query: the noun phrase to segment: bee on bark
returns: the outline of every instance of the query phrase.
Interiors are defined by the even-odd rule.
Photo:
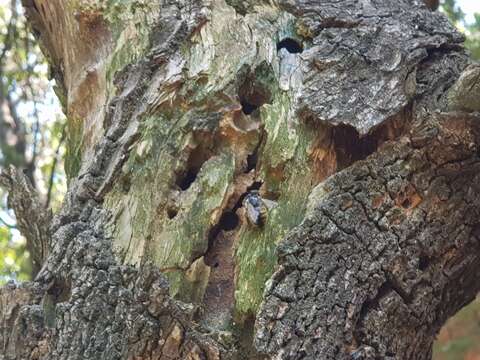
[[[251,190],[245,197],[242,204],[246,211],[246,215],[248,220],[252,225],[257,226],[263,226],[267,220],[268,212],[278,204],[276,202],[266,199],[262,198],[257,190]]]

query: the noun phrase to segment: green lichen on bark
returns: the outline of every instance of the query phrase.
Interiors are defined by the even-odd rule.
[[[83,122],[81,119],[74,117],[68,117],[67,120],[66,151],[65,158],[65,171],[68,179],[72,179],[78,175],[81,166],[82,156],[83,130]]]
[[[234,189],[234,180],[241,174],[240,152],[252,153],[257,148],[258,164],[254,181],[261,181],[266,192],[278,197],[278,207],[272,210],[265,227],[257,229],[244,224],[237,230],[235,312],[241,316],[255,312],[260,303],[265,282],[271,274],[276,260],[274,250],[277,242],[293,227],[301,221],[305,208],[305,200],[314,182],[314,177],[308,167],[307,149],[313,140],[299,120],[292,105],[298,86],[298,70],[281,68],[287,66],[294,68],[291,63],[281,64],[277,54],[277,42],[286,37],[296,38],[294,17],[269,6],[259,7],[258,12],[239,16],[233,8],[222,1],[216,1],[211,10],[208,22],[182,46],[182,58],[177,59],[177,79],[169,86],[161,84],[157,115],[143,120],[141,139],[133,149],[123,171],[122,180],[107,197],[107,204],[115,215],[112,230],[116,249],[126,263],[140,263],[143,258],[148,258],[165,271],[171,283],[171,293],[187,300],[202,299],[197,288],[208,274],[201,269],[202,276],[192,275],[191,263],[208,250],[210,230],[216,225]],[[238,140],[228,140],[223,144],[212,144],[213,150],[205,146],[207,139],[196,139],[196,133],[222,133],[219,123],[225,124],[243,100],[261,108],[258,115],[245,117],[241,126],[235,123]],[[212,152],[202,165],[192,186],[182,192],[177,188],[176,179],[186,168],[191,152],[208,151]],[[119,41],[124,47],[112,58],[116,68],[132,60],[129,44]],[[250,140],[241,140],[251,132],[258,133],[252,139],[264,140],[258,145]]]
[[[263,185],[267,194],[274,194],[274,198],[278,201],[278,205],[268,213],[266,224],[261,228],[246,226],[242,227],[236,252],[237,266],[237,276],[235,297],[236,301],[235,308],[238,316],[242,317],[249,314],[255,314],[261,302],[265,283],[272,274],[276,260],[275,250],[279,241],[284,238],[288,231],[300,223],[304,215],[308,195],[315,184],[312,168],[307,154],[307,150],[313,140],[312,136],[291,112],[291,101],[286,91],[278,94],[271,105],[265,105],[262,110],[262,118],[265,128],[267,141],[261,150],[261,162],[260,174]],[[281,178],[277,175],[280,168]]]
[[[107,197],[106,204],[113,214],[110,230],[117,253],[124,262],[138,264],[149,259],[166,273],[171,283],[171,293],[187,301],[200,301],[209,275],[203,266],[191,265],[208,251],[211,230],[216,226],[234,190],[236,180],[241,173],[244,160],[239,155],[257,152],[258,162],[253,181],[262,183],[262,190],[279,203],[271,212],[264,228],[253,228],[245,223],[240,225],[235,247],[236,276],[234,312],[240,317],[255,313],[261,301],[264,285],[272,272],[276,261],[275,247],[288,231],[302,220],[305,209],[305,201],[316,180],[309,164],[308,149],[314,138],[298,117],[294,105],[300,85],[299,58],[286,53],[278,54],[277,43],[286,36],[301,41],[296,34],[294,17],[272,6],[259,6],[256,12],[240,16],[235,9],[223,1],[217,0],[210,10],[208,21],[181,46],[181,56],[170,60],[172,66],[169,81],[159,85],[155,113],[142,120],[140,140],[133,147],[128,160],[123,167],[121,179]],[[116,47],[109,58],[107,74],[110,83],[117,71],[148,53],[155,53],[149,44],[151,24],[135,25],[136,15],[126,20],[118,16],[114,6],[105,12],[116,39]],[[197,167],[194,182],[186,189],[179,190],[178,177],[188,171],[191,153],[208,153]],[[239,105],[245,103],[260,107],[258,114],[250,116],[238,115]],[[234,120],[231,128],[226,124],[239,116],[244,120]],[[214,137],[202,139],[199,134],[209,134]],[[134,45],[129,40],[130,36],[139,39]],[[223,140],[212,134],[223,134]],[[112,88],[109,92],[111,97],[116,91]],[[133,1],[121,6],[133,6]],[[228,136],[239,136],[236,141]],[[148,8],[141,6],[140,13]]]
[[[154,28],[156,20],[156,15],[159,10],[159,5],[154,2],[141,0],[133,0],[129,1],[108,1],[109,4],[103,13],[110,26],[115,45],[115,48],[110,56],[107,74],[107,79],[111,82],[114,78],[116,72],[124,68],[126,65],[134,63],[143,56],[150,48],[150,36]]]
[[[183,284],[187,280],[183,272],[187,270],[194,259],[206,252],[208,245],[208,234],[210,229],[221,214],[221,208],[232,180],[235,163],[234,157],[227,152],[212,156],[201,164],[195,179],[187,189],[181,190],[175,182],[177,178],[187,172],[184,162],[191,152],[200,151],[194,138],[186,129],[191,129],[197,119],[191,113],[172,115],[171,119],[166,116],[158,116],[146,119],[144,123],[143,135],[124,168],[123,179],[112,193],[107,198],[107,204],[116,215],[117,220],[114,232],[115,244],[127,263],[139,263],[143,257],[152,261],[161,269],[169,270],[167,274],[171,281],[171,291],[175,296],[181,287],[186,292],[188,287]],[[125,183],[128,185],[128,194],[124,194]],[[181,297],[189,297],[183,293]]]
[[[224,200],[233,175],[234,165],[233,156],[227,153],[212,158],[203,165],[197,179],[190,188],[180,195],[178,215],[166,222],[162,230],[156,227],[152,235],[155,243],[153,257],[157,265],[161,268],[173,268],[177,267],[185,269],[189,266],[193,259],[206,252],[208,245],[208,234],[210,227],[214,225],[216,215]]]

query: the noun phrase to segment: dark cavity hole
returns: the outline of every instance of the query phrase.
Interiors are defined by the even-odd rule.
[[[278,51],[283,48],[287,50],[290,53],[301,53],[303,52],[303,48],[300,42],[291,38],[286,38],[282,40],[277,44],[277,51]]]
[[[244,114],[249,115],[255,113],[256,110],[265,104],[271,102],[272,93],[270,89],[272,85],[276,80],[273,70],[270,65],[266,63],[262,63],[253,70],[250,68],[244,68],[240,71],[239,78],[240,79],[238,90],[238,96]]]
[[[241,101],[242,110],[245,115],[249,115],[253,113],[253,112],[259,108],[260,107],[253,104],[249,103],[245,101]]]
[[[214,268],[218,268],[219,266],[219,262],[215,262],[213,266]]]
[[[258,156],[258,152],[256,151],[253,153],[248,155],[247,158],[247,167],[245,171],[245,173],[248,173],[256,168]]]
[[[409,200],[408,198],[404,200],[401,205],[404,209],[408,209],[411,205],[411,203],[410,198]]]
[[[178,210],[174,208],[170,207],[168,208],[167,209],[167,215],[169,219],[172,219],[176,217],[178,213]]]
[[[209,243],[208,248],[210,249],[213,245],[216,238],[222,230],[229,231],[234,230],[239,224],[240,220],[236,212],[242,205],[244,199],[247,194],[252,190],[259,190],[263,183],[261,181],[257,181],[248,187],[246,192],[241,195],[236,203],[231,210],[224,211],[220,218],[219,222],[210,229],[208,237]]]
[[[178,170],[177,175],[176,181],[176,185],[183,191],[187,190],[195,181],[203,165],[213,154],[210,149],[206,149],[201,146],[191,150],[187,161],[184,167]]]
[[[221,231],[230,231],[235,229],[239,224],[239,219],[235,212],[239,208],[235,207],[233,210],[225,211],[221,216],[219,222],[210,229],[208,237],[208,243],[209,241],[208,249],[212,248],[213,243]]]
[[[220,229],[228,231],[235,229],[238,225],[239,223],[239,219],[237,215],[233,212],[231,211],[227,211],[225,212],[224,212],[220,219],[219,224]]]
[[[424,255],[421,255],[419,259],[419,263],[418,264],[419,270],[423,271],[427,269],[429,265],[430,262],[428,257]]]
[[[261,187],[263,183],[264,182],[258,181],[255,182],[247,188],[247,192],[253,190],[259,190]]]
[[[70,282],[63,278],[56,278],[53,283],[47,291],[47,292],[52,298],[55,304],[62,302],[65,302],[69,300],[71,296],[71,286]]]
[[[333,131],[333,137],[337,153],[337,157],[340,168],[342,168],[356,161],[365,159],[369,155],[373,153],[377,150],[377,140],[376,136],[371,134],[363,136],[360,136],[356,129],[348,125],[337,125]]]
[[[176,183],[182,191],[184,191],[188,189],[196,179],[198,174],[198,172],[193,169],[188,169],[188,170],[180,175],[177,180]]]

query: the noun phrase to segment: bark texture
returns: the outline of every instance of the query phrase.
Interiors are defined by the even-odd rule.
[[[33,283],[6,286],[1,293],[3,359],[428,359],[436,332],[447,319],[474,297],[479,288],[478,190],[479,118],[477,102],[479,94],[478,66],[471,65],[462,47],[463,39],[441,14],[432,12],[423,2],[412,0],[347,1],[132,1],[112,2],[96,1],[24,0],[32,26],[49,56],[68,119],[67,169],[71,180],[63,207],[48,226],[50,252]],[[243,201],[252,190],[260,191],[262,224],[253,225]]]
[[[462,114],[437,114],[415,124],[410,134],[391,144],[386,145],[376,154],[331,177],[311,193],[307,217],[279,246],[279,267],[267,285],[264,302],[257,319],[257,347],[268,353],[281,354],[281,358],[342,359],[355,358],[378,359],[429,359],[434,337],[446,320],[467,303],[474,299],[478,291],[479,261],[479,200],[477,194],[479,190],[479,117]]]
[[[14,210],[17,217],[18,228],[27,240],[27,247],[32,257],[32,263],[33,273],[36,274],[46,259],[48,255],[50,243],[50,223],[52,219],[52,213],[50,209],[46,209],[32,185],[27,175],[12,166],[0,173],[0,185],[10,194],[8,198],[8,207]]]

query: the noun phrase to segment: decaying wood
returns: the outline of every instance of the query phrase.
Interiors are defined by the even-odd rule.
[[[62,208],[50,223],[50,252],[34,282],[2,289],[2,336],[4,359],[389,359],[429,359],[435,334],[446,320],[474,297],[479,289],[478,180],[480,115],[473,99],[478,95],[477,72],[462,48],[463,37],[440,15],[416,0],[348,1],[171,1],[153,2],[130,0],[116,6],[99,1],[28,0],[25,4],[34,29],[48,53],[65,101],[68,125],[70,185]],[[253,190],[276,204],[257,227],[248,222],[242,201]],[[17,334],[22,334],[30,346],[21,350]]]

